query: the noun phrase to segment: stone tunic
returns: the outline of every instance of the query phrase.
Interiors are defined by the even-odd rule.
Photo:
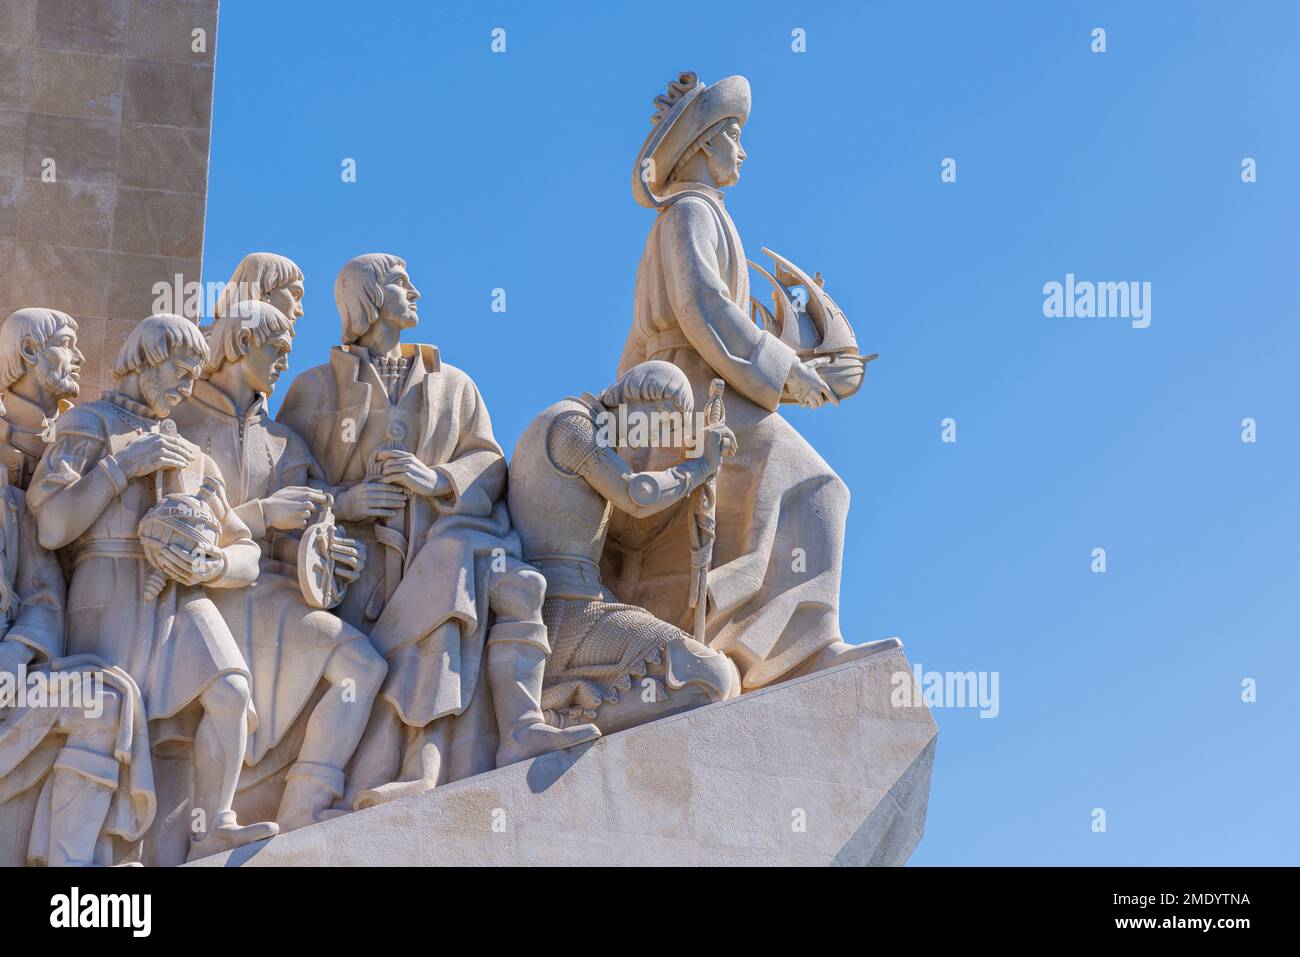
[[[83,534],[66,547],[73,566],[67,605],[67,647],[69,654],[91,654],[127,672],[139,686],[150,722],[175,717],[222,675],[233,673],[249,677],[248,667],[225,621],[203,588],[171,583],[153,603],[142,598],[152,567],[146,559],[136,531],[140,520],[157,501],[153,474],[130,480]],[[100,465],[140,435],[157,430],[158,422],[142,404],[110,391],[103,399],[74,408],[61,418],[57,433],[34,475],[27,499],[39,519],[43,508],[60,508],[59,493],[83,481],[113,486],[116,461]],[[259,552],[246,527],[231,508],[223,510],[219,544],[227,552],[228,566],[217,587],[240,588],[257,577]],[[164,492],[197,492],[206,476],[222,479],[219,468],[202,453],[185,469],[164,472]],[[179,728],[151,730],[154,747]],[[256,728],[256,715],[249,707],[249,730]]]
[[[53,418],[48,418],[38,406],[19,395],[7,393],[0,404],[4,415],[0,422],[0,464],[7,472],[8,484],[22,490],[26,489],[59,418],[74,406],[69,400],[59,400],[58,409]]]
[[[704,408],[713,377],[725,379],[726,424],[737,434],[738,453],[724,461],[717,482],[717,533],[709,582],[710,601],[706,624],[709,644],[733,657],[747,690],[771,683],[840,637],[838,611],[844,527],[849,499],[847,487],[799,433],[776,412],[796,354],[789,346],[754,324],[749,314],[749,287],[743,246],[718,190],[693,183],[673,185],[669,193],[689,189],[706,195],[684,197],[663,209],[651,230],[637,272],[633,323],[618,367],[620,375],[643,360],[662,359],[681,367],[692,383],[697,411]],[[647,608],[658,617],[691,629],[688,509],[680,508],[671,516],[638,520],[616,515],[604,556],[604,579],[621,600]]]
[[[299,534],[267,529],[259,501],[288,486],[323,486],[323,475],[303,439],[283,424],[268,417],[261,397],[244,416],[238,416],[229,398],[205,379],[195,383],[193,395],[172,412],[180,433],[211,456],[227,481],[227,499],[262,549],[261,570],[257,580],[244,589],[209,589],[209,595],[226,621],[252,673],[253,705],[259,718],[257,731],[248,738],[246,762],[254,766],[281,740],[308,703],[336,649],[353,640],[365,640],[365,635],[327,610],[310,608],[302,597],[295,567]]]

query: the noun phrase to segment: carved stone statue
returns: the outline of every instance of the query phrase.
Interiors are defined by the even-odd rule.
[[[739,139],[750,110],[750,84],[737,75],[707,86],[685,73],[656,102],[654,125],[637,159],[631,187],[638,203],[658,210],[637,271],[633,323],[619,365],[620,375],[650,359],[668,360],[685,371],[700,407],[715,376],[726,380],[726,423],[735,433],[739,451],[719,473],[716,492],[716,539],[708,585],[707,637],[711,647],[724,651],[738,664],[746,690],[848,661],[899,644],[893,639],[853,647],[842,641],[838,616],[841,562],[849,491],[822,458],[776,410],[783,401],[815,408],[857,390],[865,362],[849,332],[830,353],[800,347],[797,326],[816,317],[791,316],[789,335],[751,317],[746,255],[721,191],[737,182],[746,155]],[[673,530],[663,520],[615,519],[605,557],[606,580],[620,599],[646,608],[658,617],[690,628],[688,510],[678,509]],[[833,365],[833,383],[820,374]]]
[[[470,377],[442,361],[435,346],[402,343],[402,333],[418,324],[417,293],[401,257],[369,253],[347,262],[336,279],[335,296],[343,324],[343,344],[332,351],[329,362],[299,375],[287,394],[278,419],[306,439],[335,493],[338,516],[366,546],[367,565],[338,607],[341,617],[367,633],[389,661],[389,673],[365,736],[348,771],[348,800],[356,807],[595,738],[600,732],[590,724],[560,731],[544,723],[539,701],[549,646],[540,613],[546,584],[539,574],[519,560],[520,548],[505,507],[506,463],[493,435],[486,406]],[[500,736],[490,735],[493,716]]]
[[[11,701],[0,703],[0,805],[33,788],[41,788],[27,843],[27,863],[51,866],[72,866],[111,863],[113,836],[129,842],[141,838],[153,820],[155,801],[147,736],[139,694],[128,675],[89,656],[65,657],[64,624],[66,585],[56,555],[42,548],[23,491],[54,430],[55,422],[77,393],[80,361],[75,320],[53,309],[28,308],[13,313],[0,328],[0,388],[7,390],[6,403],[0,403],[0,452],[7,467],[0,477],[0,674],[9,677],[13,694],[34,674],[49,691],[41,707]],[[62,700],[65,690],[80,701]]]
[[[323,608],[309,606],[300,588],[297,569],[303,530],[330,507],[322,473],[302,438],[266,414],[265,402],[285,368],[293,341],[292,325],[284,314],[265,301],[234,303],[207,334],[211,357],[191,396],[171,412],[181,435],[211,455],[227,482],[227,499],[262,550],[260,575],[243,589],[213,588],[208,594],[224,618],[251,672],[252,700],[259,724],[248,740],[244,777],[249,778],[307,705],[322,678],[331,686],[311,711],[297,762],[290,768],[276,820],[283,832],[318,821],[344,790],[344,770],[363,733],[374,700],[388,667],[364,634]],[[356,543],[339,532],[329,537],[330,563],[340,581],[332,593],[341,594],[358,576],[363,560]]]
[[[261,551],[225,498],[224,482],[214,461],[178,435],[166,417],[188,394],[210,356],[196,325],[179,315],[150,316],[131,331],[113,363],[118,389],[65,414],[32,479],[28,500],[36,516],[40,544],[47,549],[66,548],[73,568],[67,603],[67,651],[90,655],[126,672],[142,693],[152,747],[169,740],[194,740],[192,859],[273,835],[279,830],[273,822],[240,826],[231,807],[249,733],[256,727],[246,661],[205,588],[241,588],[257,578]],[[144,538],[139,528],[147,517],[151,533]]]
[[[669,714],[739,695],[739,675],[730,660],[641,608],[619,602],[600,580],[599,564],[612,511],[620,511],[641,518],[656,516],[682,501],[717,472],[724,453],[733,451],[734,439],[726,427],[712,427],[703,434],[701,454],[658,472],[638,472],[620,455],[610,423],[630,421],[651,427],[630,429],[620,444],[635,451],[653,438],[662,412],[688,424],[694,411],[690,383],[679,369],[666,362],[652,361],[633,367],[598,397],[588,393],[550,405],[524,430],[510,463],[509,512],[523,544],[524,559],[542,572],[548,582],[543,616],[553,648],[541,700],[549,722],[560,726],[590,720],[606,734]],[[645,694],[647,679],[654,684],[654,694]]]
[[[247,300],[263,301],[277,308],[292,324],[303,315],[302,300],[305,294],[304,275],[297,264],[285,256],[267,252],[253,252],[243,258],[222,291],[215,308],[215,317],[220,318],[229,314],[236,303]]]
[[[79,391],[79,373],[84,357],[77,347],[77,324],[71,316],[51,309],[25,308],[12,313],[0,327],[0,392],[5,393],[5,414],[0,426],[0,461],[6,469],[9,484],[25,490],[61,414],[70,408]]]

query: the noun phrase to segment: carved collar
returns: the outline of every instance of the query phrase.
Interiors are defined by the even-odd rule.
[[[725,209],[725,199],[722,191],[712,186],[696,182],[682,181],[670,184],[665,190],[663,195],[667,197],[683,191],[702,192],[708,195],[721,206]]]
[[[13,432],[35,435],[47,434],[48,427],[58,420],[61,414],[74,405],[67,399],[59,399],[57,410],[52,417],[48,417],[40,406],[21,396],[14,393],[6,393],[0,407],[5,421]]]
[[[240,418],[233,402],[227,394],[207,380],[197,380],[195,384],[190,400],[217,414],[230,418]],[[242,418],[246,421],[258,420],[266,416],[266,396],[259,394]]]
[[[149,406],[118,391],[106,391],[101,395],[102,400],[120,410],[131,414],[152,424],[161,420],[155,415]]]

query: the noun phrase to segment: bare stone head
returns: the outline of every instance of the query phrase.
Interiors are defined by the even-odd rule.
[[[209,379],[220,376],[236,367],[245,384],[255,392],[270,396],[280,375],[288,369],[288,357],[293,346],[294,328],[288,316],[266,301],[246,301],[235,304],[206,334],[210,355],[202,377]]]
[[[222,293],[214,312],[218,318],[226,316],[237,302],[249,300],[257,300],[271,304],[293,323],[303,315],[302,301],[305,289],[303,272],[294,261],[284,256],[267,252],[255,252],[244,256]]]
[[[335,298],[342,322],[342,336],[344,344],[358,342],[379,321],[398,331],[412,328],[418,324],[417,300],[421,297],[408,275],[405,260],[395,255],[373,253],[359,256],[349,261],[340,271],[335,284]]]
[[[55,399],[71,399],[78,396],[80,368],[84,358],[77,346],[77,323],[67,314],[47,308],[24,308],[13,313],[0,326],[0,391],[10,391],[24,381],[31,382],[38,390]]]
[[[148,406],[155,417],[162,418],[170,414],[172,409],[192,393],[194,383],[209,360],[209,350],[196,324],[191,320],[172,314],[161,313],[149,317],[134,327],[116,356],[112,371],[124,391]]]
[[[694,407],[692,387],[685,373],[674,364],[660,360],[652,360],[635,365],[601,394],[600,401],[615,420],[627,426],[620,428],[617,446],[634,451],[655,447],[683,447],[690,437],[687,432]]]

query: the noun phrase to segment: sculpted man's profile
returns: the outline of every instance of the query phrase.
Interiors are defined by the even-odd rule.
[[[852,646],[842,640],[839,618],[840,576],[849,491],[833,470],[777,411],[782,402],[817,408],[852,395],[860,385],[866,362],[842,313],[815,280],[776,254],[772,310],[751,299],[745,249],[726,206],[723,190],[738,183],[746,154],[739,139],[752,105],[748,80],[735,75],[708,86],[686,72],[657,99],[653,124],[633,167],[632,190],[636,202],[657,212],[637,270],[632,324],[618,368],[620,375],[646,360],[661,359],[677,365],[690,380],[697,408],[704,405],[712,379],[725,379],[726,424],[734,431],[738,452],[719,469],[716,491],[716,540],[708,578],[707,633],[709,645],[733,658],[748,690],[898,646],[896,638]],[[603,563],[607,582],[619,598],[689,630],[690,559],[689,512],[679,508],[670,520],[615,516]]]
[[[215,307],[215,317],[220,319],[230,314],[237,303],[244,301],[261,301],[273,306],[293,324],[303,316],[302,302],[305,292],[304,273],[294,261],[282,255],[268,252],[253,252],[244,256],[223,289]]]
[[[520,559],[520,545],[506,510],[506,460],[493,435],[486,404],[470,376],[443,361],[435,345],[404,342],[402,336],[418,324],[418,293],[402,258],[388,254],[365,254],[345,263],[334,285],[344,342],[331,350],[329,361],[296,377],[277,418],[306,440],[336,498],[337,516],[365,547],[366,564],[337,609],[343,619],[367,635],[388,661],[388,674],[357,752],[348,768],[344,807],[359,808],[598,737],[599,730],[589,723],[562,730],[546,725],[541,708],[542,681],[550,647],[541,615],[546,581]]]
[[[80,391],[79,374],[84,357],[77,346],[78,325],[72,317],[56,310],[43,308],[24,308],[12,313],[0,326],[0,390],[5,396],[5,412],[0,424],[0,456],[6,469],[9,484],[25,490],[61,414],[69,409]]]

